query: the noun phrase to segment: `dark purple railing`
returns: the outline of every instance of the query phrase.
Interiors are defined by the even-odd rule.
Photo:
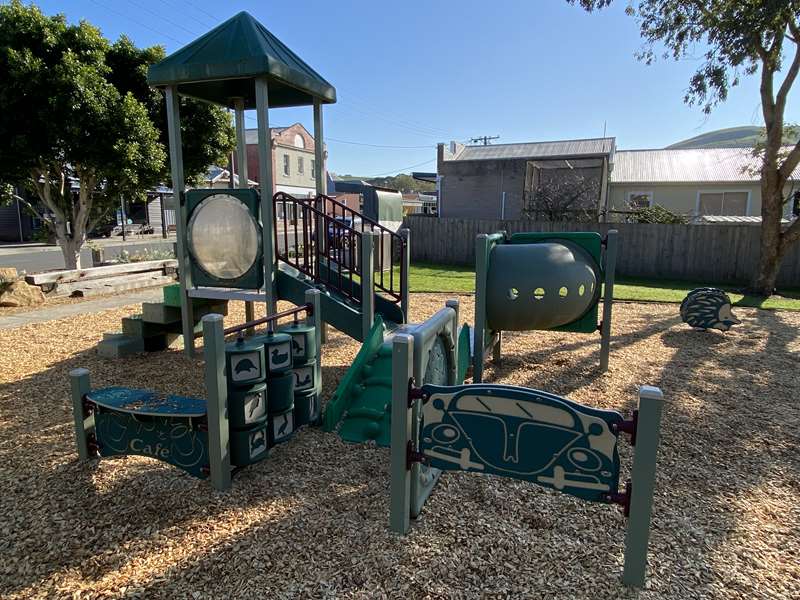
[[[402,302],[405,263],[403,259],[406,243],[403,237],[333,198],[323,195],[312,198],[296,198],[281,191],[273,196],[274,212],[275,252],[276,260],[281,260],[313,279],[335,289],[353,301],[360,302],[361,298],[354,294],[354,277],[361,278],[361,245],[362,235],[366,230],[378,234],[375,238],[374,281],[376,290],[388,299],[398,304]],[[283,214],[282,227],[278,226],[278,213]],[[328,267],[324,270],[320,267],[323,260]]]

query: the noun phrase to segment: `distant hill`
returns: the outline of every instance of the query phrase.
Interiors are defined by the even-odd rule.
[[[436,187],[435,183],[420,181],[414,179],[408,174],[399,174],[394,176],[373,178],[355,176],[348,174],[344,175],[336,175],[335,178],[341,181],[364,181],[376,186],[394,189],[404,193],[418,192],[422,193],[435,191]]]
[[[756,126],[744,126],[724,129],[705,133],[683,141],[667,146],[667,149],[717,148],[744,147],[752,147],[759,141],[764,140],[765,128]],[[797,143],[799,137],[797,132],[792,133],[784,132],[784,144],[791,145]]]

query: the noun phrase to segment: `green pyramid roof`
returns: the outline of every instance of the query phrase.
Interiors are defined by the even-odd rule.
[[[226,106],[232,107],[232,97],[244,97],[246,109],[255,108],[254,78],[262,76],[268,77],[269,107],[280,107],[311,105],[316,97],[323,103],[334,103],[337,99],[335,89],[247,12],[241,12],[148,69],[148,83],[153,86],[177,85],[180,94]]]

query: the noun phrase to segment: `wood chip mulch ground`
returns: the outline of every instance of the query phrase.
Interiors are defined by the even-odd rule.
[[[120,318],[137,310],[133,307],[0,331],[0,597],[7,598],[635,598],[620,582],[624,545],[624,520],[617,507],[586,503],[526,483],[468,474],[445,473],[411,533],[403,539],[388,532],[388,449],[347,443],[318,429],[304,430],[260,464],[241,471],[229,493],[214,492],[210,485],[154,460],[133,457],[78,463],[75,454],[67,373],[78,365],[90,368],[94,386],[128,385],[203,397],[202,364],[176,350],[118,360],[100,359],[93,350],[103,331],[118,330]],[[675,305],[616,304],[610,373],[598,373],[599,336],[563,333],[514,333],[507,335],[502,366],[488,368],[488,379],[548,390],[590,405],[631,410],[638,384],[660,385],[670,402],[665,411],[652,530],[648,583],[639,598],[800,598],[800,313],[735,309],[743,323],[726,334],[695,332],[681,323]],[[358,344],[334,330],[323,350],[326,399],[358,351]],[[443,305],[446,295],[412,295],[413,319],[421,321]],[[462,320],[472,322],[472,297],[463,296]],[[621,443],[623,470],[630,467],[629,445]],[[234,306],[226,323],[243,319],[242,306]]]

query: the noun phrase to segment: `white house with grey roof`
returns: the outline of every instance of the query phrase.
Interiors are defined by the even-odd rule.
[[[619,220],[624,212],[632,208],[659,205],[674,213],[691,217],[716,216],[757,217],[761,211],[760,160],[750,148],[698,148],[694,149],[667,149],[618,151],[614,154],[613,167],[610,178],[609,205],[609,220]],[[787,198],[800,188],[800,166],[784,192]],[[790,202],[786,210],[787,217],[791,210]]]

